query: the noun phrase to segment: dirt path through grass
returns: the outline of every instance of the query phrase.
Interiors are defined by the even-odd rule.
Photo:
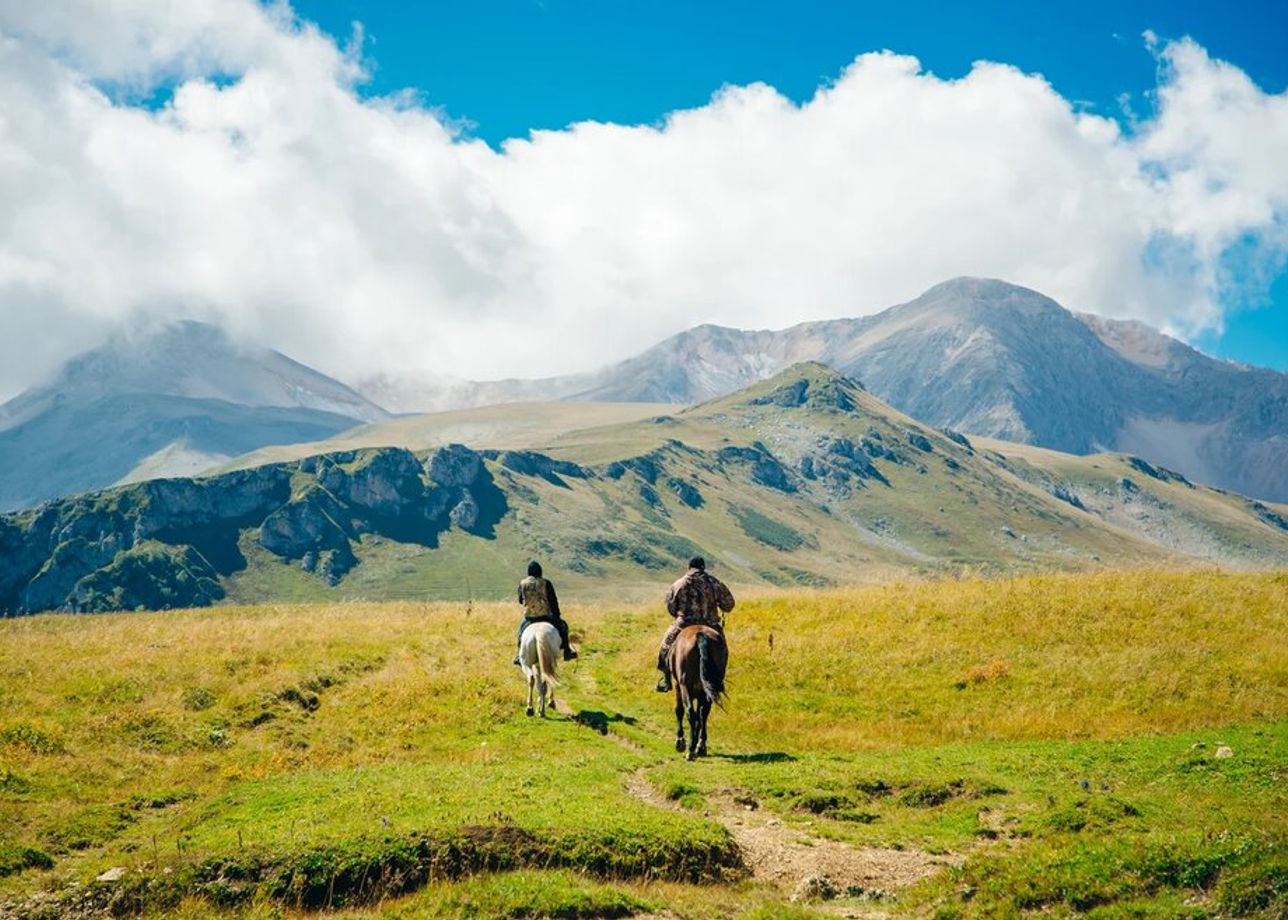
[[[756,804],[727,795],[707,796],[708,809],[704,814],[725,826],[736,840],[753,880],[770,883],[787,892],[796,892],[808,878],[820,879],[819,895],[830,887],[830,896],[881,896],[910,886],[954,863],[951,857],[935,856],[914,848],[894,849],[852,846],[838,841],[815,836],[759,809]],[[666,798],[648,779],[645,767],[627,776],[624,787],[631,796],[659,808],[679,811],[680,807]]]
[[[731,793],[707,797],[704,815],[729,829],[754,880],[771,884],[787,893],[805,893],[806,879],[818,879],[818,894],[829,896],[880,896],[909,887],[959,860],[944,856],[936,856],[915,848],[855,847],[840,841],[820,837],[785,822],[745,799],[738,801]],[[649,765],[627,775],[623,788],[633,797],[656,808],[682,812],[681,807],[662,794],[646,776]],[[555,708],[560,714],[602,734],[619,745],[639,754],[644,750],[637,742],[592,721],[561,698],[556,698]],[[593,674],[583,674],[583,684],[594,682]]]

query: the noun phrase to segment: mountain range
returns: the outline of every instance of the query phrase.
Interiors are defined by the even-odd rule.
[[[930,425],[1080,454],[1109,450],[1138,454],[1204,483],[1272,500],[1288,500],[1288,374],[1214,359],[1143,324],[1074,313],[1040,293],[995,279],[959,278],[942,283],[912,301],[868,317],[807,322],[779,331],[752,331],[705,325],[682,332],[630,359],[593,373],[534,380],[416,383],[384,379],[357,384],[396,402],[401,411],[426,411],[523,399],[550,399],[696,403],[736,390],[801,361],[818,360],[856,379],[894,407]]]
[[[910,302],[868,317],[807,322],[779,331],[750,331],[707,325],[684,331],[626,361],[586,374],[534,380],[416,382],[385,375],[349,386],[266,348],[237,344],[216,327],[188,321],[115,338],[67,363],[53,379],[0,406],[0,510],[30,507],[48,499],[120,483],[239,467],[365,446],[404,445],[420,451],[454,441],[505,448],[542,442],[542,436],[661,414],[653,405],[701,403],[750,385],[802,360],[818,361],[839,369],[895,408],[929,425],[1082,455],[1107,450],[1134,454],[1200,482],[1269,500],[1288,500],[1288,375],[1213,359],[1142,324],[1075,314],[1037,292],[996,280],[961,278],[940,284]],[[492,408],[391,419],[390,412],[486,405]],[[493,437],[501,428],[512,433],[509,440]],[[523,400],[524,407],[497,405]]]
[[[388,418],[388,413],[345,385],[269,349],[238,346],[219,328],[195,322],[182,322],[117,337],[65,364],[55,377],[0,406],[0,510],[28,507],[48,499],[122,482],[193,473],[266,444],[287,443],[324,438],[364,422]]]
[[[401,447],[356,448],[206,477],[154,480],[61,500],[0,518],[0,612],[87,611],[332,598],[448,597],[501,599],[532,557],[541,559],[572,597],[654,596],[693,553],[703,553],[726,580],[743,587],[860,583],[916,574],[935,575],[1214,563],[1239,567],[1288,566],[1288,509],[1195,485],[1179,474],[1126,455],[1080,457],[928,428],[882,402],[856,382],[823,365],[807,362],[727,396],[669,414],[564,432],[540,448],[474,449],[457,443],[417,453]]]

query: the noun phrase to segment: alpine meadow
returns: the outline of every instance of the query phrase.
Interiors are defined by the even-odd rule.
[[[713,716],[710,757],[688,765],[670,749],[671,712],[646,683],[660,616],[654,604],[569,607],[582,657],[560,671],[556,714],[535,722],[522,714],[523,688],[509,662],[514,617],[509,605],[399,602],[220,607],[211,610],[13,619],[2,624],[5,647],[23,649],[1,673],[5,911],[17,917],[124,915],[198,917],[335,916],[339,917],[886,916],[1280,916],[1288,867],[1288,685],[1284,655],[1288,576],[1145,572],[893,583],[887,586],[762,594],[742,601],[728,622],[734,664],[726,708]]]

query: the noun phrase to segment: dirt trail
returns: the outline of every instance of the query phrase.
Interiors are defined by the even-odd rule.
[[[857,847],[811,834],[808,828],[787,824],[773,814],[738,803],[730,796],[707,796],[707,816],[727,827],[742,851],[744,859],[754,879],[771,883],[787,890],[797,890],[807,878],[827,879],[836,895],[863,893],[877,895],[907,887],[939,871],[954,860],[913,849]],[[665,798],[649,781],[641,768],[626,780],[626,789],[629,794],[656,807],[679,810],[679,806]]]
[[[830,897],[863,896],[879,898],[912,885],[959,861],[956,857],[935,855],[911,848],[858,847],[812,834],[809,827],[787,823],[772,813],[734,800],[733,794],[706,796],[707,808],[703,815],[727,827],[741,851],[744,861],[754,880],[769,883],[789,894],[815,900]],[[647,767],[642,767],[625,778],[625,789],[632,797],[658,808],[681,811],[682,807],[665,797],[646,777]],[[561,714],[599,732],[616,743],[639,754],[645,750],[640,744],[585,718],[560,698],[554,708]],[[857,911],[853,908],[838,908],[841,913],[875,919],[884,915],[879,911]]]

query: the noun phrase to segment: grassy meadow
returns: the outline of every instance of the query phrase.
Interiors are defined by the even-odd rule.
[[[277,605],[84,617],[46,616],[0,621],[0,916],[55,917],[112,913],[207,918],[325,915],[355,918],[565,917],[798,918],[823,917],[1282,917],[1288,914],[1288,575],[1136,572],[957,581],[911,581],[872,588],[801,590],[743,598],[728,620],[732,659],[727,706],[712,716],[711,758],[688,765],[673,751],[672,699],[652,692],[654,649],[667,620],[659,606],[586,606],[562,597],[583,658],[561,670],[560,714],[529,720],[513,655],[514,605],[410,602]],[[814,891],[798,884],[811,850],[859,873]]]

